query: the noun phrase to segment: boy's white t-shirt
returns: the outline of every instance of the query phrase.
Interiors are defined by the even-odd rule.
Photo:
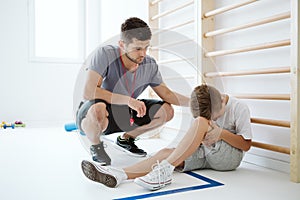
[[[243,136],[244,139],[252,139],[252,131],[250,117],[250,112],[248,106],[243,102],[234,97],[230,96],[229,97],[228,101],[225,107],[225,111],[224,115],[223,115],[216,120],[217,125],[223,129],[227,130],[235,134]]]

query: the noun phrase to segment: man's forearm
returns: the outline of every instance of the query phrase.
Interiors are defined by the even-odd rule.
[[[124,95],[113,93],[109,91],[102,88],[96,88],[94,94],[95,95],[85,95],[85,99],[89,100],[94,99],[100,99],[104,100],[108,103],[112,104],[127,105],[131,99],[131,97]]]
[[[171,104],[173,104],[179,106],[183,106],[187,107],[190,106],[190,98],[187,97],[175,92],[173,92],[169,94],[166,99],[163,99],[167,102]]]

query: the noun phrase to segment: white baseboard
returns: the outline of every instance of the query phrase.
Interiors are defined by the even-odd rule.
[[[273,158],[264,157],[260,155],[256,155],[251,153],[246,153],[244,157],[243,161],[246,162],[259,166],[271,169],[282,172],[286,173],[290,173],[290,163],[284,161],[272,159]]]

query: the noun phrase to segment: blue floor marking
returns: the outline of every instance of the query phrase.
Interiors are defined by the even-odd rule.
[[[128,197],[120,198],[114,200],[127,200],[142,199],[154,197],[167,195],[171,194],[180,193],[184,192],[197,190],[207,188],[219,186],[225,185],[224,184],[213,180],[193,172],[184,172],[187,174],[194,177],[204,181],[208,183],[203,185],[194,186],[183,188],[171,190],[159,192],[154,192],[146,194]]]

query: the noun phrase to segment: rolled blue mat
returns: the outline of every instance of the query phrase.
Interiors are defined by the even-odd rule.
[[[65,124],[65,129],[68,133],[69,132],[79,129],[78,128],[75,123],[67,123],[69,124]],[[84,133],[80,131],[80,134],[84,136],[85,136],[85,133]]]
[[[75,123],[67,123],[69,124],[65,124],[65,130],[68,132],[73,131],[78,129]]]

